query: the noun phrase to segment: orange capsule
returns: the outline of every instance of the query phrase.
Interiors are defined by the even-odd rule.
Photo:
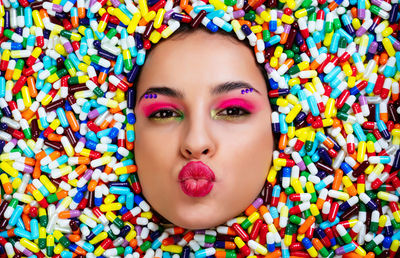
[[[313,216],[309,216],[301,226],[299,227],[298,232],[300,234],[305,234],[305,232],[313,225],[315,221],[315,217]]]
[[[332,189],[335,190],[339,190],[340,186],[342,182],[343,172],[341,169],[338,169],[335,171],[334,180],[332,184]]]
[[[189,4],[189,0],[180,0],[180,5],[181,9],[183,9],[184,10],[187,6]]]
[[[126,140],[126,149],[131,150],[133,150],[134,144],[133,142],[128,142],[130,141]]]
[[[279,141],[279,150],[284,150],[286,147],[288,143],[288,135],[286,134],[281,134]]]
[[[84,164],[82,164],[76,168],[75,167],[75,171],[78,175],[78,176],[85,172],[87,170],[87,166]]]
[[[34,165],[34,170],[32,174],[33,179],[38,179],[41,175],[41,169],[40,160],[36,160],[35,167]]]
[[[384,53],[381,53],[379,62],[381,66],[382,65],[385,65],[387,63],[388,59],[388,54],[386,52],[382,52]]]
[[[26,230],[29,231],[31,231],[30,224],[30,220],[31,220],[29,216],[29,215],[23,213],[21,216],[23,222]]]
[[[271,253],[268,253],[268,254],[263,257],[265,258],[277,258],[282,257],[282,253],[281,250],[278,249]]]
[[[72,131],[76,132],[79,131],[79,124],[73,112],[71,111],[67,111],[66,113],[66,117],[70,126],[72,130]]]
[[[85,157],[81,156],[79,157],[78,158],[78,164],[82,165],[83,164],[89,164],[91,160],[89,157]]]
[[[35,78],[33,76],[29,76],[27,79],[28,89],[31,97],[35,98],[37,95],[38,94],[36,86]]]
[[[68,239],[72,242],[77,242],[81,239],[80,235],[74,234],[72,234],[68,236]]]
[[[48,136],[48,140],[57,142],[61,142],[61,137],[63,136],[58,134],[52,133],[51,132]]]
[[[238,20],[238,21],[241,26],[246,25],[249,27],[251,27],[252,26],[250,21],[244,20]]]

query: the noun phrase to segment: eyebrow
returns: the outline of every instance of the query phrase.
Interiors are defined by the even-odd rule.
[[[246,82],[240,81],[229,81],[219,84],[210,90],[210,94],[213,95],[218,95],[239,89],[247,89],[245,88],[253,89],[253,91],[261,95],[261,93],[250,84]],[[175,98],[183,99],[184,97],[184,93],[180,90],[164,86],[160,86],[156,87],[151,87],[146,90],[141,97],[140,97],[138,102],[140,102],[146,94],[153,93],[154,93]]]

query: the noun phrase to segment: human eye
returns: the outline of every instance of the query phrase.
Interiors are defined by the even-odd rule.
[[[238,118],[246,116],[250,114],[250,112],[246,109],[243,108],[239,106],[230,106],[218,112],[217,113],[216,115],[221,117],[234,118]]]
[[[183,117],[184,116],[180,113],[170,109],[162,109],[158,110],[149,115],[148,118],[154,120],[164,120],[177,119],[181,120]]]

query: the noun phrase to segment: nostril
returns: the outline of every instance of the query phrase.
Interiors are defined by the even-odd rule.
[[[209,150],[207,149],[203,151],[203,154],[207,154]]]

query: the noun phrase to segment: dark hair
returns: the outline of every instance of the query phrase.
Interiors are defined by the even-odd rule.
[[[210,34],[214,34],[217,33],[226,36],[233,42],[238,44],[242,44],[249,48],[253,53],[254,60],[263,76],[267,87],[267,92],[272,90],[270,86],[268,74],[264,67],[264,65],[257,62],[255,53],[254,52],[254,48],[249,43],[247,38],[242,41],[237,38],[234,32],[227,32],[221,29],[216,32],[212,32],[202,25],[196,28],[192,28],[189,24],[185,23],[181,23],[180,27],[167,39],[161,39],[160,42],[164,40],[172,40],[184,37],[198,30],[202,30]],[[136,87],[138,80],[140,76],[142,67],[140,67],[139,71],[133,83],[135,91],[134,105],[136,105],[137,96]],[[274,148],[278,147],[279,138],[276,133],[274,136]],[[150,54],[151,50],[157,46],[153,45],[146,53],[146,58]],[[276,107],[275,108],[269,100],[271,107],[271,111],[275,111]]]
[[[185,23],[181,23],[180,27],[169,37],[166,39],[161,39],[159,43],[163,42],[165,40],[173,40],[177,38],[181,38],[191,34],[199,30],[202,30],[210,34],[215,34],[217,33],[226,36],[234,42],[238,44],[242,44],[248,47],[254,54],[254,48],[249,44],[247,39],[242,40],[244,41],[239,40],[233,32],[227,32],[221,29],[216,32],[212,32],[202,25],[196,28],[192,28],[189,24]],[[266,83],[267,87],[267,91],[271,90],[268,75],[263,64],[260,64],[255,60],[255,53],[253,56],[258,68],[262,74]],[[135,91],[135,97],[134,106],[136,103],[137,96],[136,91],[136,86],[140,77],[142,67],[140,67],[139,71],[133,83]],[[150,49],[146,51],[146,58],[148,57],[152,49],[156,48],[157,44],[154,44]]]

